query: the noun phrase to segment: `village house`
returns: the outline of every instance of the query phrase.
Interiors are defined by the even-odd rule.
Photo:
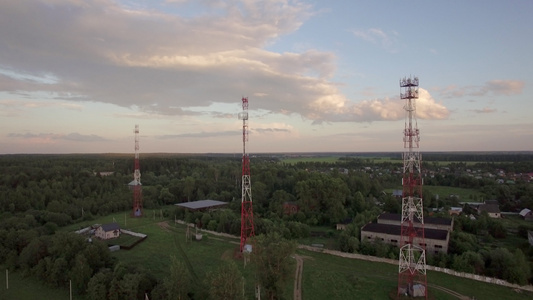
[[[105,240],[119,237],[120,235],[120,227],[118,223],[107,223],[109,224],[104,224],[99,227],[95,230],[95,236],[103,240]]]
[[[484,204],[479,205],[477,209],[478,214],[480,214],[484,212],[487,212],[488,216],[492,218],[501,218],[501,213],[498,202],[495,200],[488,200],[484,202]]]

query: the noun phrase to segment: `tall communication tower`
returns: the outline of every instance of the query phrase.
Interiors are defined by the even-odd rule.
[[[423,208],[422,191],[423,182],[421,176],[421,155],[419,151],[419,131],[417,127],[416,114],[416,99],[418,99],[418,91],[419,81],[417,77],[412,77],[400,79],[400,98],[406,102],[404,108],[406,112],[404,135],[403,170],[403,175],[402,182],[403,188],[402,199],[401,232],[399,262],[398,295],[406,293],[414,297],[425,297],[427,300],[427,289],[426,266]]]
[[[134,171],[134,179],[132,183],[133,185],[134,196],[133,199],[133,217],[141,217],[143,208],[142,203],[142,192],[141,177],[139,161],[139,125],[135,125],[135,131],[134,129],[135,137],[135,148]]]
[[[243,119],[243,145],[242,168],[242,191],[241,214],[241,229],[240,252],[242,253],[249,238],[255,235],[254,231],[252,197],[251,186],[250,161],[249,156],[246,152],[246,143],[248,140],[248,98],[244,97],[242,99],[242,105],[243,111],[239,115],[239,119]]]

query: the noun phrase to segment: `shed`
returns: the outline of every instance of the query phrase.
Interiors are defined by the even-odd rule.
[[[229,203],[215,200],[200,200],[198,201],[194,201],[175,204],[177,206],[193,211],[198,211],[209,210],[217,208],[224,206],[228,204]]]
[[[530,209],[526,208],[525,208],[520,211],[519,215],[525,219],[526,219],[527,216],[531,216],[532,215],[532,211]]]

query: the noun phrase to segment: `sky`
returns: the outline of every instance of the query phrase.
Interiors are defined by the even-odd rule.
[[[248,97],[248,130],[247,153],[333,152],[402,152],[406,114],[399,84],[400,78],[419,77],[419,97],[416,101],[416,124],[420,132],[420,151],[533,151],[533,0],[372,1],[212,0],[19,0],[0,2],[0,154],[29,153],[133,153],[135,144],[134,127],[139,124],[139,153],[242,153],[243,147],[242,97]]]

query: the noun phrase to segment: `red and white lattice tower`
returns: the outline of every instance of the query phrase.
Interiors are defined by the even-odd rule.
[[[406,112],[404,135],[403,170],[403,175],[402,182],[403,188],[402,199],[401,232],[399,262],[398,295],[406,293],[415,297],[427,297],[426,265],[423,208],[422,192],[421,163],[421,155],[419,151],[419,131],[417,127],[416,116],[416,99],[418,99],[418,89],[419,81],[417,77],[412,77],[400,79],[400,85],[401,89],[400,98],[406,102],[404,108]]]
[[[248,238],[255,236],[254,230],[252,196],[251,185],[250,162],[249,156],[246,152],[246,143],[248,140],[248,98],[244,97],[242,99],[242,105],[243,111],[239,115],[239,119],[243,119],[243,132],[242,136],[243,140],[242,173],[242,191],[241,214],[241,229],[240,252],[242,253],[247,243]]]
[[[139,125],[135,125],[135,148],[134,171],[134,179],[132,183],[133,185],[134,196],[133,199],[133,217],[142,217],[142,211],[143,207],[142,202],[142,192],[141,177],[139,159]]]

